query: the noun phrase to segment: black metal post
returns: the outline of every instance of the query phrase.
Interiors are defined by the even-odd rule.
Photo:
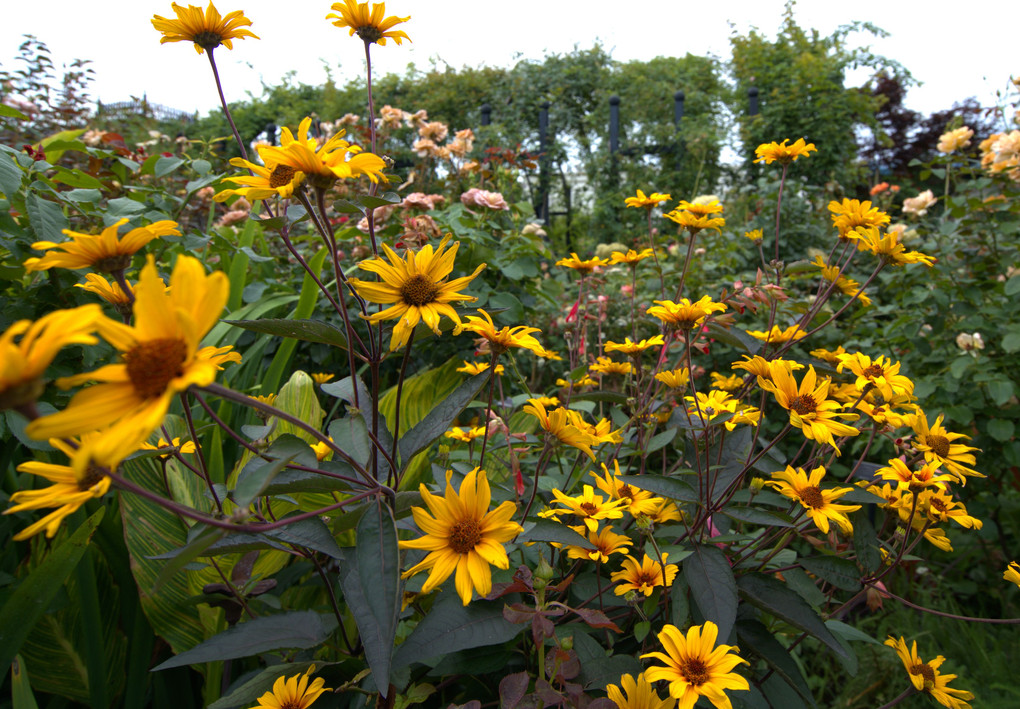
[[[539,134],[540,148],[539,165],[540,169],[539,176],[539,192],[536,213],[537,218],[541,220],[546,227],[550,225],[549,202],[550,161],[549,150],[549,114],[550,102],[546,101],[540,104],[539,123]]]
[[[674,123],[676,128],[680,128],[679,127],[684,115],[684,110],[685,94],[683,90],[677,90],[674,95]]]
[[[264,131],[266,136],[266,141],[271,145],[275,145],[276,141],[276,134],[277,126],[271,122],[266,124]]]
[[[487,126],[491,124],[491,105],[487,103],[483,103],[480,108],[481,118],[480,124],[483,126]]]
[[[619,106],[621,100],[619,96],[614,95],[609,97],[610,113],[610,126],[609,130],[610,136],[610,153],[615,154],[619,149]]]
[[[758,99],[759,95],[759,89],[755,86],[751,86],[748,90],[749,107],[748,114],[750,116],[756,116],[759,111],[759,103]]]

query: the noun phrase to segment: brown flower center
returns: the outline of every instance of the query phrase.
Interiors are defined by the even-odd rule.
[[[879,364],[873,364],[868,367],[864,369],[862,373],[864,377],[869,378],[873,378],[877,377],[882,376],[884,370]]]
[[[950,450],[950,442],[945,436],[937,435],[929,435],[925,442],[937,456],[944,458],[948,457]]]
[[[124,355],[128,376],[137,394],[144,399],[152,398],[163,394],[172,380],[183,374],[183,366],[187,357],[187,346],[184,341],[174,338],[161,338],[140,343]]]
[[[586,515],[590,516],[595,514],[599,511],[597,507],[594,503],[588,502],[584,502],[579,505],[579,507]]]
[[[816,412],[817,408],[817,403],[811,395],[807,394],[803,394],[793,399],[789,403],[789,409],[802,416]]]
[[[269,186],[275,189],[287,185],[292,181],[297,170],[291,166],[283,164],[279,164],[274,167],[269,177]]]
[[[101,467],[93,465],[89,465],[86,470],[83,478],[78,481],[78,489],[83,492],[87,491],[95,485],[102,481],[106,476],[106,471]]]
[[[618,493],[621,498],[627,498],[632,500],[634,497],[634,490],[627,484],[623,484],[619,489]]]
[[[132,254],[115,254],[98,259],[91,264],[93,269],[97,271],[111,274],[126,269],[131,263]]]
[[[808,486],[799,491],[799,497],[809,506],[816,509],[824,507],[824,499],[818,486]]]
[[[449,540],[449,546],[452,551],[459,554],[466,554],[472,551],[482,538],[480,525],[473,518],[456,522],[451,529]]]
[[[223,38],[218,32],[210,31],[203,31],[193,36],[192,41],[204,49],[210,50],[220,45]]]
[[[921,675],[924,680],[925,687],[935,684],[935,671],[928,663],[921,663],[910,668],[909,672],[913,675]]]
[[[420,274],[412,277],[400,286],[400,294],[403,301],[409,305],[416,306],[421,306],[426,305],[435,301],[441,289],[428,277]]]
[[[708,668],[704,662],[699,658],[681,658],[678,663],[679,672],[690,685],[697,687],[707,682],[711,679]]]
[[[941,499],[937,497],[933,496],[930,500],[930,506],[936,510],[940,513],[945,514],[948,508],[945,502]]]

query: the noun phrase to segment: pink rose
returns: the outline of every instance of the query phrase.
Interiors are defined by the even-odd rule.
[[[460,200],[465,206],[472,207],[478,207],[496,210],[509,210],[509,207],[504,198],[500,193],[487,191],[476,188],[472,188],[461,195]]]

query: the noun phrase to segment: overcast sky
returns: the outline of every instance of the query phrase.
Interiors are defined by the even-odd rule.
[[[404,27],[414,43],[373,48],[374,73],[404,72],[409,63],[426,68],[433,62],[455,66],[511,66],[520,58],[541,58],[545,52],[569,52],[575,45],[588,49],[598,38],[615,59],[623,61],[691,53],[729,57],[729,36],[756,28],[772,38],[781,21],[784,0],[727,0],[695,3],[676,0],[648,0],[630,5],[604,0],[521,0],[494,2],[483,0],[389,0],[386,13],[412,17]],[[218,104],[207,61],[186,42],[159,45],[160,34],[149,23],[154,14],[174,18],[169,0],[47,0],[43,2],[8,2],[0,28],[0,64],[11,70],[24,33],[34,34],[49,45],[57,66],[76,58],[91,59],[97,75],[92,96],[109,103],[146,95],[150,101],[187,111],[212,109]],[[955,11],[939,12],[936,6],[898,0],[857,0],[843,4],[826,0],[802,0],[794,7],[797,23],[827,35],[837,27],[855,21],[869,21],[891,34],[886,40],[859,33],[851,41],[902,63],[924,85],[910,89],[906,104],[919,112],[938,111],[972,95],[989,107],[1012,73],[1020,73],[1016,43],[1008,39],[1020,16],[1015,0],[973,0]],[[329,66],[337,83],[364,73],[362,43],[324,20],[331,3],[308,0],[216,0],[222,14],[240,8],[253,23],[251,29],[262,39],[235,41],[232,52],[221,47],[216,53],[228,100],[244,99],[249,92],[259,95],[262,81],[273,86],[292,70],[297,81],[320,86]],[[849,84],[862,84],[867,74],[849,76]]]

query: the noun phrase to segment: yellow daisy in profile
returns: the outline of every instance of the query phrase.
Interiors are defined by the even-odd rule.
[[[662,335],[657,335],[653,337],[635,342],[633,342],[628,335],[623,343],[618,343],[611,341],[607,341],[604,348],[606,352],[618,351],[627,354],[633,354],[641,352],[652,347],[660,346],[664,345],[664,339]]]
[[[626,375],[634,372],[634,366],[629,362],[617,362],[608,357],[599,356],[594,364],[589,365],[589,371],[601,374],[613,374]]]
[[[829,443],[840,454],[832,435],[845,436],[855,436],[859,434],[858,428],[838,422],[837,418],[857,420],[858,414],[840,412],[842,404],[828,398],[830,379],[824,378],[819,382],[813,366],[809,367],[799,386],[790,370],[781,363],[771,362],[771,381],[759,376],[758,385],[774,394],[778,403],[789,411],[790,423],[801,430],[806,437],[820,443]]]
[[[746,330],[747,334],[768,344],[778,344],[799,340],[808,334],[796,324],[783,329],[778,326],[774,326],[768,331],[760,331]]]
[[[570,268],[584,275],[590,273],[597,267],[603,267],[609,264],[608,260],[595,257],[586,260],[582,259],[575,253],[571,253],[570,259],[562,259],[556,262],[556,265]]]
[[[574,413],[562,407],[558,407],[549,412],[540,399],[529,399],[527,404],[523,407],[523,411],[537,418],[541,427],[561,441],[586,453],[593,462],[595,457],[591,447],[600,444],[596,437],[587,431],[587,424]]]
[[[814,523],[824,533],[828,533],[831,520],[845,533],[852,533],[852,525],[846,513],[858,510],[862,506],[839,504],[834,502],[854,488],[849,487],[822,489],[820,484],[826,472],[824,467],[820,466],[807,473],[801,468],[787,466],[785,471],[778,471],[771,474],[774,480],[765,482],[785,496],[800,503]]]
[[[328,14],[325,19],[335,19],[332,25],[342,28],[349,27],[349,36],[356,34],[367,43],[377,43],[385,47],[387,39],[392,39],[397,45],[401,45],[403,39],[411,40],[405,32],[400,30],[391,30],[395,25],[408,21],[410,16],[402,18],[395,16],[385,17],[385,3],[373,3],[371,11],[369,11],[367,2],[358,3],[354,0],[344,0],[343,4],[339,2],[331,4],[331,9],[341,14]]]
[[[634,544],[628,536],[616,533],[608,525],[596,533],[587,529],[584,525],[571,526],[571,529],[581,535],[586,536],[593,549],[577,546],[565,545],[568,558],[575,559],[586,559],[605,564],[613,553],[626,553],[626,548]]]
[[[629,674],[624,674],[620,679],[620,686],[609,683],[606,687],[607,696],[620,709],[674,709],[677,701],[673,698],[661,699],[650,683],[642,672],[635,678]]]
[[[952,709],[971,709],[967,701],[974,698],[973,694],[966,691],[948,687],[949,682],[956,678],[956,675],[943,675],[937,670],[946,659],[940,655],[926,664],[918,655],[916,640],[908,650],[904,637],[896,639],[890,636],[883,644],[896,650],[897,654],[903,663],[912,684],[917,691],[929,694],[939,703]]]
[[[647,309],[647,314],[657,318],[665,325],[674,329],[689,330],[704,323],[707,316],[712,313],[726,311],[726,304],[713,302],[709,296],[705,296],[695,302],[683,297],[679,303],[668,300],[654,300],[655,304]]]
[[[57,532],[62,521],[90,499],[101,497],[108,492],[111,482],[108,473],[116,468],[121,461],[136,450],[136,444],[105,435],[105,432],[93,432],[67,441],[55,438],[50,440],[50,444],[65,454],[70,461],[70,465],[59,465],[37,461],[28,461],[18,466],[17,471],[45,478],[55,484],[41,489],[17,491],[10,498],[13,506],[5,510],[4,514],[48,508],[58,508],[15,535],[13,539],[19,542],[45,530],[47,538],[52,538]]]
[[[655,379],[663,383],[667,386],[673,389],[681,389],[686,387],[689,382],[689,370],[686,368],[680,368],[672,370],[660,372],[655,375]]]
[[[71,387],[90,380],[102,382],[78,392],[64,410],[32,421],[25,430],[34,438],[66,437],[115,425],[107,435],[128,438],[139,443],[161,424],[174,396],[193,385],[202,386],[212,383],[223,362],[240,361],[240,356],[228,347],[199,347],[201,340],[219,319],[229,294],[229,281],[225,273],[206,274],[198,258],[178,256],[167,290],[157,273],[153,257],[149,257],[135,289],[134,326],[129,326],[104,317],[96,322],[97,332],[120,352],[121,362],[105,366],[95,371],[57,380],[60,387]]]
[[[324,384],[329,382],[335,378],[335,374],[320,372],[315,373],[311,373],[311,377],[316,384]]]
[[[469,605],[474,590],[484,597],[492,590],[490,565],[507,570],[509,561],[503,544],[521,532],[523,528],[511,519],[516,510],[515,504],[507,500],[490,512],[491,493],[485,472],[475,468],[465,476],[459,491],[455,491],[451,484],[452,471],[447,472],[445,497],[434,496],[422,483],[419,489],[428,511],[420,507],[411,507],[415,522],[425,535],[419,539],[399,542],[400,548],[426,550],[430,552],[423,561],[403,573],[405,579],[427,569],[431,571],[420,592],[428,593],[440,585],[455,571],[455,587],[464,605]]]
[[[473,375],[481,374],[490,368],[490,363],[486,362],[469,362],[463,359],[463,366],[456,369],[457,372]],[[495,371],[495,375],[502,376],[505,372],[505,367],[501,364],[497,364]]]
[[[1006,570],[1003,575],[1003,579],[1015,584],[1020,588],[1020,565],[1015,561],[1011,561],[1008,565]]]
[[[753,162],[757,163],[764,162],[768,164],[775,162],[785,165],[795,161],[800,157],[809,157],[811,151],[817,151],[813,143],[805,143],[804,138],[799,138],[791,145],[787,145],[788,139],[784,139],[781,144],[775,142],[759,145],[755,150],[756,158]]]
[[[673,210],[663,215],[665,217],[685,228],[693,234],[704,229],[713,229],[721,233],[721,227],[725,225],[725,218],[713,216],[722,212],[722,205],[715,201],[704,203],[681,201]]]
[[[222,17],[210,1],[204,13],[200,6],[189,5],[184,7],[172,2],[171,7],[177,15],[177,19],[168,19],[155,14],[151,20],[153,27],[162,34],[161,43],[184,41],[192,41],[197,52],[201,54],[206,50],[212,50],[221,44],[232,50],[232,39],[259,38],[245,27],[251,26],[251,22],[239,9]]]
[[[305,673],[292,676],[288,678],[282,675],[274,683],[272,691],[264,693],[258,700],[258,705],[252,709],[306,709],[324,692],[333,690],[324,686],[324,679],[318,678],[309,684],[310,675],[315,672],[315,665],[311,665]]]
[[[128,281],[128,290],[127,294],[116,281],[109,281],[101,275],[94,273],[90,273],[85,276],[86,284],[74,284],[79,288],[95,294],[101,298],[119,309],[123,306],[129,306],[133,300],[133,289]]]
[[[661,498],[654,497],[652,492],[634,487],[619,480],[620,472],[619,462],[614,460],[615,475],[609,471],[608,467],[602,462],[601,467],[606,477],[600,477],[593,470],[591,474],[595,478],[598,488],[607,493],[612,500],[620,500],[625,502],[627,511],[633,516],[653,514],[657,508]]]
[[[857,248],[862,251],[868,251],[880,257],[884,262],[893,266],[899,266],[907,264],[920,263],[929,268],[934,266],[935,258],[916,251],[906,251],[903,244],[899,242],[900,232],[893,230],[882,236],[877,228],[868,228],[860,227],[846,234],[847,238],[856,241]]]
[[[102,310],[99,305],[91,304],[71,309],[50,312],[33,322],[27,319],[17,321],[0,335],[0,411],[24,406],[34,402],[43,391],[45,384],[43,375],[62,347],[72,344],[95,344],[99,341],[93,334],[97,321],[103,317]]]
[[[847,354],[840,355],[840,361],[837,367],[837,372],[842,372],[846,367],[857,377],[855,385],[861,391],[870,384],[874,388],[887,400],[892,400],[897,394],[913,395],[914,383],[906,376],[899,374],[900,366],[899,361],[894,363],[882,355],[873,360],[868,356],[861,353]]]
[[[711,372],[710,377],[713,388],[728,392],[733,392],[740,388],[743,384],[743,377],[737,374],[731,375],[727,375],[715,372]]]
[[[927,418],[923,411],[918,410],[916,414],[905,417],[907,424],[913,429],[915,436],[911,442],[914,449],[922,453],[927,462],[939,461],[965,485],[967,476],[986,477],[969,466],[976,464],[976,459],[972,452],[980,449],[955,442],[959,439],[970,439],[967,435],[947,431],[942,424],[943,414],[937,417],[934,424],[929,426]]]
[[[408,249],[403,258],[386,245],[382,245],[386,258],[374,258],[360,263],[358,268],[377,274],[382,281],[373,282],[351,277],[349,281],[361,297],[370,302],[385,304],[391,306],[366,318],[371,323],[394,319],[398,321],[393,328],[390,349],[395,350],[405,345],[415,327],[422,321],[437,335],[441,334],[439,328],[440,317],[444,315],[456,323],[454,334],[459,334],[463,325],[458,313],[450,304],[455,302],[474,301],[474,297],[459,293],[485,268],[485,264],[479,265],[471,275],[446,281],[452,270],[460,242],[456,242],[447,250],[448,236],[442,240],[436,250],[430,243],[417,252]]]
[[[270,158],[269,148],[274,147],[261,144],[255,147],[264,164],[262,165],[240,158],[232,158],[229,164],[254,173],[228,177],[224,180],[241,186],[237,188],[222,190],[214,196],[215,201],[222,202],[234,195],[251,200],[263,200],[275,196],[286,198],[292,197],[295,191],[304,181],[305,173],[288,164],[276,162],[269,162]]]
[[[918,500],[917,507],[930,521],[936,523],[952,521],[968,529],[982,529],[984,523],[980,519],[969,515],[964,505],[953,499],[950,492],[936,487],[930,487],[917,493]]]
[[[470,443],[478,438],[485,436],[487,431],[486,427],[481,426],[477,427],[470,427],[466,429],[455,427],[444,433],[444,436],[457,441]]]
[[[895,482],[901,487],[915,493],[929,486],[935,486],[943,490],[947,489],[949,483],[955,480],[955,476],[937,472],[942,463],[936,461],[922,466],[916,470],[911,470],[901,458],[893,458],[888,461],[888,466],[876,470],[874,474],[877,478]]]
[[[156,445],[151,444],[146,441],[141,443],[139,450],[162,451],[159,456],[162,459],[168,459],[175,451],[182,454],[193,454],[197,452],[196,444],[192,441],[187,441],[182,445],[180,437],[173,437],[169,443],[161,436]]]
[[[651,209],[661,203],[672,199],[670,194],[663,194],[654,192],[647,196],[638,188],[635,196],[625,198],[625,203],[627,207]]]
[[[760,356],[756,355],[751,356],[743,355],[744,359],[731,365],[731,369],[742,369],[758,377],[762,377],[770,380],[773,363],[777,366],[782,366],[791,372],[797,370],[803,369],[804,365],[794,361],[781,359],[767,360]]]
[[[126,217],[102,230],[101,234],[87,234],[66,230],[62,232],[72,240],[59,243],[44,241],[34,242],[31,248],[50,251],[42,257],[28,259],[23,263],[27,271],[41,271],[56,267],[71,269],[91,268],[98,271],[110,273],[126,269],[130,264],[133,255],[155,238],[170,235],[180,235],[178,223],[168,220],[156,222],[147,226],[134,229],[118,238],[118,229],[129,221]]]
[[[466,317],[467,322],[463,324],[462,329],[468,331],[473,332],[486,340],[489,344],[490,352],[501,354],[512,348],[524,348],[541,355],[545,350],[532,333],[540,332],[539,328],[520,326],[511,327],[507,326],[497,329],[490,315],[484,309],[477,309],[483,317],[471,316]]]
[[[678,709],[692,709],[700,697],[704,696],[718,709],[731,709],[731,702],[724,690],[749,690],[748,680],[732,671],[738,664],[748,662],[734,653],[735,647],[722,644],[717,645],[718,627],[711,621],[706,621],[703,625],[691,627],[685,636],[675,625],[667,624],[657,636],[665,651],[642,654],[641,658],[656,658],[666,665],[650,667],[644,674],[649,682],[664,680],[669,682],[670,696],[679,700]]]
[[[556,488],[551,489],[557,503],[564,508],[551,510],[549,516],[575,515],[581,518],[589,531],[594,533],[598,527],[598,520],[619,519],[623,517],[623,508],[627,502],[621,499],[613,500],[595,494],[594,489],[591,485],[583,485],[582,495],[572,496],[566,495]]]
[[[833,226],[838,230],[841,237],[859,227],[869,227],[876,228],[890,223],[890,216],[876,207],[869,201],[862,202],[855,199],[843,199],[842,202],[831,201],[827,207],[832,214]]]
[[[763,229],[755,229],[753,230],[744,232],[744,237],[748,239],[754,243],[760,243],[763,239]]]
[[[653,256],[653,250],[650,248],[645,248],[639,252],[629,248],[627,252],[613,251],[610,255],[610,264],[625,264],[633,266],[640,261]]]
[[[615,595],[624,595],[630,591],[640,592],[648,598],[657,587],[669,588],[672,584],[678,571],[678,565],[665,563],[668,559],[668,553],[662,552],[662,564],[645,553],[641,562],[629,555],[623,560],[621,570],[613,573],[610,577],[612,581],[619,582],[614,589]]]

